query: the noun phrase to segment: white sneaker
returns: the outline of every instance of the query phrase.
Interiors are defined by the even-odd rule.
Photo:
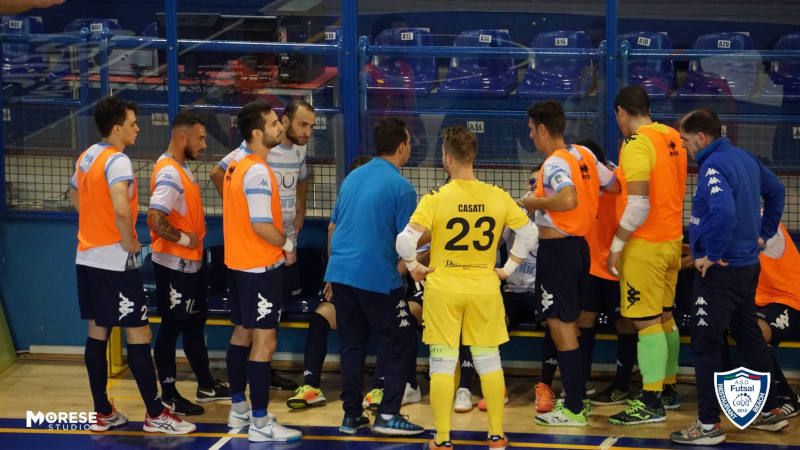
[[[196,427],[194,424],[184,421],[176,415],[173,414],[168,408],[164,408],[159,416],[152,418],[147,414],[144,421],[143,430],[147,432],[156,432],[174,435],[178,435],[187,434],[195,431]]]
[[[473,407],[471,390],[462,387],[457,390],[455,396],[454,407],[454,411],[462,413],[471,411]]]
[[[238,413],[231,407],[228,418],[228,422],[227,424],[229,428],[241,428],[251,424],[251,410],[249,409],[243,413]]]
[[[97,413],[96,422],[90,425],[90,430],[94,432],[99,432],[106,431],[113,427],[117,427],[126,424],[128,421],[128,417],[124,414],[116,410],[113,404],[111,413],[107,416]]]
[[[416,389],[411,388],[410,383],[406,383],[405,388],[404,394],[401,405],[404,405],[419,402],[421,401],[421,391],[418,385]]]
[[[302,436],[302,433],[298,430],[285,427],[277,423],[275,416],[268,413],[268,423],[263,427],[259,428],[255,424],[251,424],[249,428],[248,437],[249,441],[254,442],[277,441],[283,442],[299,440]]]

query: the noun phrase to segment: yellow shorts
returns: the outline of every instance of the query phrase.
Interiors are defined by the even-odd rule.
[[[444,280],[430,280],[425,283],[423,314],[424,329],[423,334],[423,342],[429,345],[445,345],[456,349],[460,344],[489,347],[497,346],[509,340],[505,322],[505,312],[499,286],[488,292],[483,288],[481,293],[462,294],[454,293],[452,289],[447,289],[449,283],[435,282]]]
[[[643,239],[633,238],[626,244],[621,257],[620,264],[621,316],[628,318],[653,318],[659,315],[666,309],[672,308],[674,303],[675,289],[680,268],[682,239],[664,242],[651,242]]]

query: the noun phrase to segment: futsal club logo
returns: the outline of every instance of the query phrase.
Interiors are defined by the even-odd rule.
[[[716,397],[722,410],[731,422],[740,429],[747,427],[760,413],[768,396],[770,387],[770,374],[752,371],[744,367],[740,367],[731,371],[714,373]]]

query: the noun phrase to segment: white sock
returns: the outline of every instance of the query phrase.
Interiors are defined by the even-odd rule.
[[[232,409],[236,412],[240,414],[243,414],[247,412],[250,408],[247,402],[243,401],[244,402],[236,402],[231,404]]]
[[[381,418],[385,420],[388,420],[395,416],[394,415],[388,414],[381,414]]]
[[[704,431],[710,431],[714,429],[715,425],[716,424],[701,424]]]

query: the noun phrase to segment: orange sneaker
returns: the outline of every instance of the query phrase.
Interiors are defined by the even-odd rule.
[[[535,385],[535,399],[537,412],[543,413],[552,411],[554,406],[554,395],[552,389],[545,383],[540,382]]]
[[[508,439],[504,436],[493,435],[488,437],[488,448],[493,449],[505,449],[509,447],[509,443]]]
[[[482,411],[486,411],[487,409],[485,398],[481,398],[481,399],[478,404],[478,408]],[[506,387],[505,394],[504,405],[507,405],[509,402],[508,392]]]
[[[431,439],[427,444],[423,445],[423,449],[431,450],[440,449],[446,449],[453,448],[452,442],[448,440],[441,443],[437,443],[434,436],[434,439]]]

